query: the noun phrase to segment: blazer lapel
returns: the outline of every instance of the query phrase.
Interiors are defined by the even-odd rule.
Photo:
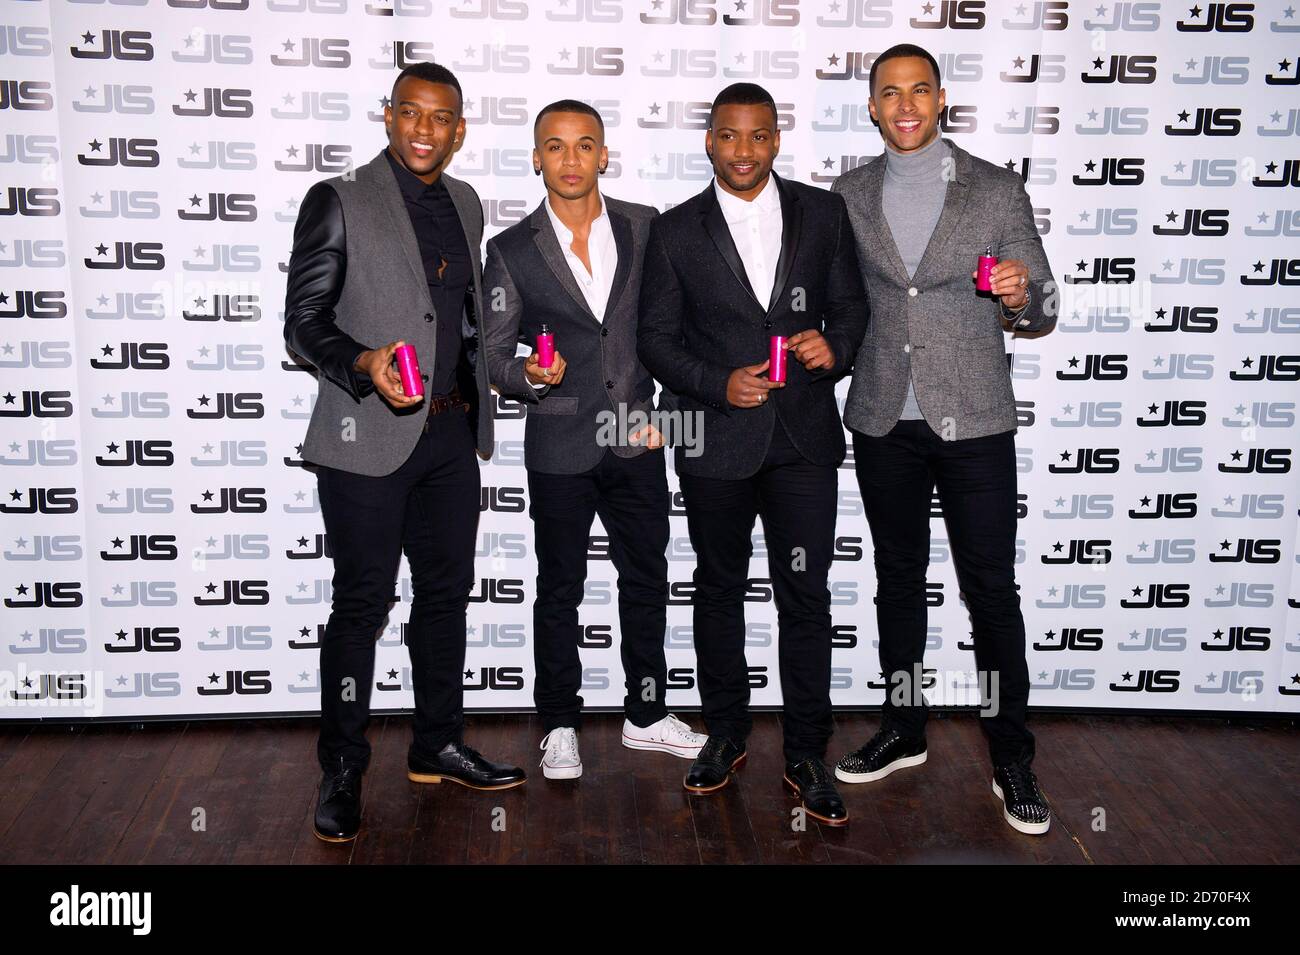
[[[940,217],[931,235],[921,261],[917,268],[914,279],[925,275],[928,267],[932,267],[940,256],[947,240],[962,218],[969,193],[967,183],[969,163],[969,154],[950,141],[945,140],[950,146],[954,163],[954,177],[948,181]]]
[[[429,311],[433,311],[434,307],[428,289],[428,280],[420,255],[418,242],[399,186],[383,150],[367,165],[372,168],[377,191],[382,204],[388,212],[403,255],[417,280]]]
[[[881,238],[882,251],[888,264],[899,276],[904,283],[910,283],[911,279],[904,264],[887,220],[884,215],[882,197],[886,157],[883,153],[868,164],[865,179],[865,193],[864,197],[867,223],[870,231]]]
[[[800,202],[792,189],[786,188],[776,173],[772,171],[773,184],[777,186],[780,198],[782,221],[782,235],[781,248],[769,301],[765,310],[770,314],[781,299],[784,288],[788,281],[797,249],[801,228],[802,211]]]
[[[599,321],[591,310],[569,267],[545,208],[546,199],[544,198],[528,219],[534,234],[534,240],[540,252],[554,276],[583,314],[599,325]]]
[[[626,216],[611,210],[606,199],[606,210],[610,220],[613,233],[618,261],[609,296],[604,313],[606,322],[614,316],[616,307],[628,282],[633,254],[632,229]]]
[[[706,190],[707,194],[703,219],[705,228],[726,263],[736,278],[746,290],[754,303],[762,308],[750,283],[726,221],[716,197],[715,187],[711,181]]]

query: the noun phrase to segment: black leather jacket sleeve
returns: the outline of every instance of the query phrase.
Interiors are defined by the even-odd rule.
[[[346,391],[358,402],[376,389],[368,374],[354,370],[354,361],[367,348],[335,325],[335,307],[341,295],[347,268],[344,218],[341,203],[334,189],[322,181],[312,186],[302,200],[295,226],[287,279],[284,330],[285,342],[293,352],[309,361],[323,375]]]

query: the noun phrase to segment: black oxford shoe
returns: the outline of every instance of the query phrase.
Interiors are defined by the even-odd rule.
[[[361,788],[362,769],[355,767],[344,766],[341,761],[339,768],[325,773],[321,782],[314,822],[314,834],[323,841],[337,843],[352,841],[357,836],[360,820]]]
[[[795,796],[799,796],[806,813],[821,823],[831,826],[843,826],[849,822],[847,810],[837,790],[830,772],[820,759],[809,758],[793,765],[787,765],[783,781]]]
[[[723,737],[710,735],[690,767],[684,779],[685,789],[696,794],[709,793],[723,788],[730,780],[732,774],[744,764],[747,755],[744,742]]]
[[[491,762],[464,742],[454,741],[449,743],[432,759],[412,753],[408,754],[408,777],[412,782],[441,784],[445,779],[476,790],[503,790],[521,785],[527,780],[522,768]]]

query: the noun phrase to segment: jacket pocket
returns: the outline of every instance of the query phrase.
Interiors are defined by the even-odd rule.
[[[959,406],[965,413],[976,413],[1000,407],[1014,408],[1014,397],[1011,387],[1003,336],[999,335],[995,338],[959,341],[956,358]]]
[[[571,415],[576,413],[579,400],[577,396],[557,396],[548,394],[537,403],[528,405],[528,414],[557,415]]]

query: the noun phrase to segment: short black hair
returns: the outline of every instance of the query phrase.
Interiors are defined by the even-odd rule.
[[[463,108],[463,93],[459,82],[455,75],[446,67],[440,64],[429,62],[418,62],[408,66],[401,71],[393,82],[389,100],[390,107],[396,107],[396,97],[398,86],[403,79],[411,77],[432,83],[444,84],[452,87],[456,90],[460,104],[458,108],[458,114]]]
[[[709,116],[709,129],[713,128],[717,110],[721,105],[767,105],[773,114],[773,132],[777,130],[779,117],[775,101],[769,92],[757,84],[742,82],[730,85],[721,91],[712,103]]]
[[[537,113],[534,123],[534,137],[536,137],[542,118],[551,113],[580,113],[594,118],[601,132],[602,140],[604,135],[604,123],[599,111],[588,104],[574,99],[563,99],[549,104],[544,107]]]
[[[933,55],[923,48],[917,45],[909,43],[902,43],[889,48],[876,57],[870,69],[869,76],[869,95],[874,95],[874,86],[878,68],[880,64],[891,59],[909,57],[918,57],[927,61],[930,65],[934,74],[936,90],[942,85],[942,80],[939,66]]]

